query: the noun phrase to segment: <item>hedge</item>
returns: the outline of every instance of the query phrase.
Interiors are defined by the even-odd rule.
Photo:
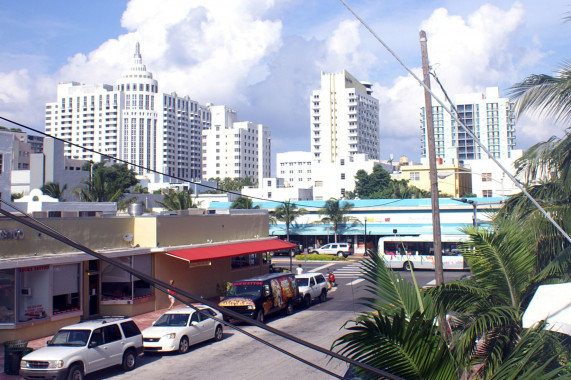
[[[307,256],[307,260],[310,261],[310,260],[317,261],[344,261],[348,260],[346,258],[342,256],[340,257],[335,255],[321,254],[308,254]],[[302,254],[300,255],[296,255],[294,259],[302,261],[306,260],[306,255]]]

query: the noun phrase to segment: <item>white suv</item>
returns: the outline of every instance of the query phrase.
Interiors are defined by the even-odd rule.
[[[306,273],[306,274],[295,275],[297,281],[300,297],[305,307],[309,307],[313,299],[319,300],[319,302],[323,302],[326,300],[328,288],[328,282],[325,278],[322,273]]]
[[[317,248],[312,249],[309,253],[318,254],[328,254],[346,257],[353,254],[353,249],[351,243],[329,243]]]
[[[122,365],[124,370],[129,371],[136,367],[137,358],[143,351],[143,344],[141,332],[133,320],[129,318],[119,317],[111,317],[106,319],[91,320],[82,322],[62,328],[48,343],[47,346],[34,351],[23,357],[20,366],[20,376],[26,379],[82,379],[86,374],[116,365]]]

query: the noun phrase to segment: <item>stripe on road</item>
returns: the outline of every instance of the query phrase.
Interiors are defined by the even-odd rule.
[[[347,284],[348,286],[352,286],[365,280],[363,279],[359,279],[355,280]]]
[[[309,272],[314,272],[324,269],[333,265],[335,265],[335,263],[328,263],[328,264],[318,267],[308,271]]]

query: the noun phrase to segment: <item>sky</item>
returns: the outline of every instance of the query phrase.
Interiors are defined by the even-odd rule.
[[[339,73],[346,70],[360,80],[373,83],[373,95],[380,100],[380,159],[407,155],[412,162],[420,159],[420,108],[423,104],[423,89],[402,66],[347,9],[340,0],[110,0],[88,2],[53,0],[48,2],[3,2],[0,25],[0,116],[44,131],[44,103],[56,101],[57,83],[71,81],[114,84],[131,62],[136,42],[140,42],[143,61],[159,83],[159,92],[189,96],[203,104],[227,105],[237,110],[239,120],[267,125],[271,129],[273,154],[287,151],[310,150],[309,100],[311,92],[320,88],[320,72]],[[554,74],[569,59],[567,42],[571,25],[563,19],[570,15],[571,5],[563,0],[478,1],[452,0],[448,1],[420,0],[346,0],[347,4],[365,21],[374,32],[417,76],[421,77],[419,30],[427,32],[429,63],[449,94],[484,92],[486,87],[499,87],[501,96],[507,96],[510,86],[533,74]],[[516,148],[525,149],[554,135],[563,136],[565,126],[527,114],[516,123]]]

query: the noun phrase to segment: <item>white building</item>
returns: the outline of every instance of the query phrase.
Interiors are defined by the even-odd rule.
[[[292,187],[307,188],[313,186],[313,180],[312,165],[318,161],[314,161],[314,155],[312,152],[294,151],[289,152],[279,153],[276,154],[276,177],[284,179],[284,187]]]
[[[371,85],[357,80],[346,71],[334,74],[321,73],[321,89],[313,91],[310,102],[311,132],[311,151],[318,162],[334,162],[343,157],[350,157],[357,154],[365,154],[366,158],[376,160],[380,159],[379,108],[379,101],[372,96]]]
[[[46,103],[46,133],[71,142],[80,146],[67,145],[64,150],[67,158],[100,161],[101,157],[97,154],[80,148],[82,146],[138,165],[133,167],[139,175],[149,177],[153,182],[172,181],[169,177],[162,178],[154,170],[189,180],[200,178],[202,162],[201,145],[201,130],[210,123],[210,114],[208,108],[199,104],[188,97],[180,97],[175,94],[160,94],[157,82],[143,64],[138,42],[137,43],[132,63],[117,81],[115,86],[105,84],[89,85],[72,82],[62,83],[58,85],[56,102]]]
[[[254,181],[260,183],[262,179],[271,175],[271,141],[269,128],[261,124],[256,124],[246,121],[238,121],[236,110],[223,106],[211,106],[211,126],[204,129],[202,133],[202,178],[206,179],[215,178],[244,178],[249,177]]]
[[[472,192],[478,197],[503,197],[522,192],[492,159],[486,159],[464,161],[464,166],[470,168],[472,173]],[[515,172],[514,162],[523,155],[523,150],[511,150],[511,158],[501,158],[497,160],[514,176]]]
[[[461,94],[453,97],[454,107],[460,120],[472,131],[489,150],[495,158],[507,159],[511,158],[511,153],[515,146],[515,134],[513,108],[513,103],[507,98],[499,98],[499,87],[488,87],[484,93]],[[475,160],[487,158],[486,154],[466,132],[463,128],[459,126],[441,106],[433,106],[434,134],[436,153],[436,158],[442,158],[445,162],[453,164],[457,161],[461,163],[467,160]],[[428,157],[425,112],[426,108],[422,107],[421,116],[421,160],[423,164],[428,164]]]
[[[350,191],[353,192],[355,188],[355,176],[358,170],[364,170],[368,173],[372,172],[374,166],[381,163],[376,160],[371,160],[367,159],[366,154],[357,154],[347,157],[340,157],[334,162],[327,162],[315,163],[313,167],[314,179],[313,194],[314,200],[327,200],[331,198],[339,198],[344,197],[346,192]]]
[[[299,186],[288,186],[284,184],[283,178],[263,178],[256,187],[244,187],[241,192],[243,196],[253,197],[255,201],[263,199],[265,200],[282,201],[292,201],[313,200],[313,193],[312,189],[308,187],[304,188]]]

